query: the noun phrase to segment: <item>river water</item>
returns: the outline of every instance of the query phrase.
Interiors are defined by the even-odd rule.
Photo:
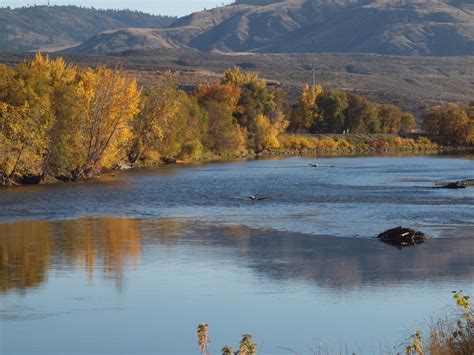
[[[474,162],[470,157],[450,156],[380,157],[317,158],[318,168],[308,167],[316,159],[296,158],[163,167],[123,172],[94,181],[46,186],[30,186],[0,190],[0,350],[6,354],[198,354],[195,326],[203,321],[209,324],[212,354],[217,354],[223,345],[236,347],[242,333],[252,333],[261,354],[313,354],[321,350],[333,353],[394,353],[410,333],[449,311],[452,290],[462,289],[474,296],[474,189],[448,190],[433,188],[439,182],[473,178]],[[433,238],[422,245],[401,250],[379,242],[372,237],[384,230],[399,225],[420,229]],[[267,198],[257,202],[247,198],[251,195]]]

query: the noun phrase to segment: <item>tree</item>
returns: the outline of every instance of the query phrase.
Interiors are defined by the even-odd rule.
[[[377,108],[377,113],[380,124],[380,128],[382,133],[398,133],[401,127],[402,116],[403,114],[401,109],[397,106],[390,104],[379,104]]]
[[[74,178],[80,178],[95,173],[100,170],[102,166],[109,167],[125,159],[129,141],[131,137],[131,124],[133,119],[139,111],[141,95],[134,80],[130,80],[120,72],[101,67],[94,70],[88,69],[81,76],[79,90],[82,110],[80,120],[79,132],[82,138],[82,148],[77,155],[78,163],[74,173]]]
[[[234,68],[225,71],[222,81],[223,84],[230,84],[240,89],[240,97],[236,108],[234,112],[234,116],[241,127],[251,128],[255,119],[260,115],[264,115],[268,117],[275,117],[276,105],[274,99],[274,95],[268,89],[265,81],[259,79],[257,75],[253,73],[244,73],[238,68]]]
[[[426,132],[433,134],[439,137],[441,143],[444,144],[454,146],[462,146],[468,144],[472,144],[474,137],[474,120],[468,116],[467,112],[455,104],[447,104],[447,105],[436,107],[430,110],[425,117],[423,125]]]
[[[190,96],[183,92],[179,92],[176,97],[179,107],[178,111],[169,121],[163,132],[163,139],[159,140],[157,144],[158,151],[161,156],[169,158],[198,159],[202,158],[205,152],[203,142],[205,141],[207,129],[207,118],[206,113],[199,105],[195,96]]]
[[[44,130],[38,117],[30,112],[30,108],[27,103],[20,107],[16,107],[5,103],[0,103],[0,139],[2,155],[0,157],[1,185],[9,184],[18,178],[29,175],[39,175],[39,169],[40,169],[45,142]]]
[[[403,112],[401,117],[400,132],[401,133],[412,133],[416,126],[416,121],[414,117],[411,113],[405,112]]]
[[[319,109],[322,120],[315,122],[312,128],[312,132],[319,133],[342,133],[346,125],[345,120],[344,111],[347,109],[348,105],[347,97],[345,92],[337,90],[328,90],[317,97],[317,105]]]
[[[357,133],[361,134],[374,133],[379,131],[379,124],[377,116],[377,111],[374,105],[362,97],[351,93],[347,93],[347,99],[348,105],[344,113],[345,119],[345,129],[352,133]]]
[[[76,152],[80,148],[81,138],[76,129],[78,125],[79,117],[81,109],[79,105],[80,101],[80,97],[78,89],[79,75],[77,67],[66,64],[62,58],[58,58],[52,61],[47,58],[44,63],[43,70],[49,72],[49,80],[50,94],[49,99],[52,118],[51,123],[46,136],[47,142],[47,146],[44,154],[41,175],[42,179],[47,175],[51,175],[56,176],[65,174],[69,175],[69,172],[74,169],[76,162]]]
[[[310,87],[309,85],[306,85],[303,90],[298,102],[294,107],[290,122],[290,128],[292,131],[307,130],[314,126],[319,114],[318,108],[316,103],[318,98],[323,92],[322,87],[318,85],[314,87]]]
[[[229,110],[233,112],[236,111],[238,103],[240,99],[241,92],[241,88],[235,85],[231,82],[226,82],[214,81],[214,82],[198,85],[195,91],[195,95],[198,99],[200,106],[210,102],[216,102],[227,106]]]
[[[279,147],[278,135],[285,131],[288,126],[288,122],[285,119],[283,115],[273,123],[264,115],[258,115],[254,121],[252,129],[253,134],[252,139],[252,148],[258,153],[262,152],[262,151]]]
[[[207,113],[207,122],[208,128],[205,146],[215,153],[229,153],[236,152],[242,149],[243,144],[245,140],[243,136],[243,132],[235,121],[231,111],[227,105],[216,102],[208,102],[203,106]]]
[[[171,75],[168,71],[163,76],[157,85],[144,91],[141,104],[141,111],[132,122],[133,130],[133,136],[128,156],[129,162],[134,163],[138,160],[143,161],[149,158],[152,159],[159,157],[158,142],[164,138],[165,132],[171,121],[179,111],[180,107],[179,102],[177,99],[178,94]]]
[[[196,89],[195,94],[201,107],[207,112],[207,135],[204,144],[207,148],[215,153],[226,152],[235,152],[241,148],[245,140],[243,136],[243,131],[237,123],[233,115],[236,112],[241,93],[241,89],[230,83],[224,83],[217,81],[199,85]]]

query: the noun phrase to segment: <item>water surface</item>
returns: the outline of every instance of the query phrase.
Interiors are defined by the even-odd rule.
[[[431,317],[445,314],[451,302],[451,290],[462,288],[474,295],[474,189],[446,190],[431,188],[440,181],[473,178],[473,161],[457,157],[366,157],[319,159],[320,169],[306,167],[310,160],[299,158],[171,167],[126,172],[97,181],[49,186],[35,186],[0,190],[0,197],[0,350],[7,354],[147,354],[197,354],[195,330],[197,323],[207,322],[210,327],[212,353],[217,354],[223,345],[237,346],[240,334],[253,333],[262,354],[312,353],[321,347],[332,352],[380,353],[392,351],[415,329],[424,327]],[[400,224],[421,229],[436,237],[419,247],[400,250],[375,240],[371,237],[384,229]],[[268,200],[254,202],[245,198],[250,194],[269,196]]]

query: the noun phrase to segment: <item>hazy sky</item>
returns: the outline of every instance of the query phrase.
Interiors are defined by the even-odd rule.
[[[140,10],[146,12],[157,14],[172,15],[182,16],[193,12],[202,10],[205,8],[212,8],[223,3],[229,3],[233,1],[227,0],[157,0],[153,1],[139,0],[66,0],[50,0],[50,5],[79,5],[87,7],[104,8],[127,8]],[[17,7],[29,5],[40,5],[47,4],[47,0],[0,0],[0,5],[4,7],[8,6],[13,7]]]

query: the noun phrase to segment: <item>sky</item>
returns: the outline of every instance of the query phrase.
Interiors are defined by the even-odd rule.
[[[231,2],[230,0],[157,0],[153,1],[139,0],[54,0],[50,0],[50,5],[78,5],[86,7],[123,9],[127,8],[134,9],[150,13],[157,14],[179,16],[183,16],[196,11],[200,11],[205,8],[209,9],[223,4],[227,4]],[[0,6],[5,7],[19,7],[29,5],[46,5],[48,0],[0,0]]]

